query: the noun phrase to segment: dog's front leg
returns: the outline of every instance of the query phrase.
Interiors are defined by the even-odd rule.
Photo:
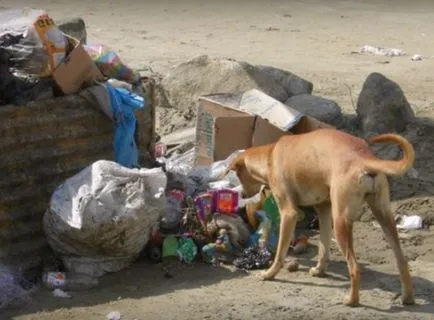
[[[293,235],[295,229],[297,216],[297,212],[296,208],[290,200],[286,197],[282,197],[276,196],[273,192],[280,214],[280,228],[278,244],[274,261],[271,267],[265,272],[260,275],[260,280],[270,280],[274,278],[284,265],[285,258],[287,254],[289,247],[291,239]]]

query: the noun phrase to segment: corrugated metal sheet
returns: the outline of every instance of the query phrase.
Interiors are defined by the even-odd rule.
[[[114,123],[99,110],[95,100],[89,92],[84,91],[80,94],[32,103],[25,106],[16,106],[12,105],[0,107],[0,248],[0,261],[27,269],[38,265],[46,245],[42,227],[42,217],[52,193],[57,185],[94,161],[101,159],[113,160],[112,141]],[[151,151],[154,136],[155,114],[153,99],[153,82],[151,81],[144,85],[145,90],[140,93],[146,97],[148,107],[137,113],[138,121],[138,143],[141,153],[141,165],[146,166],[151,160]]]

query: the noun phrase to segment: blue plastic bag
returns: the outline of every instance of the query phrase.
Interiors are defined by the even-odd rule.
[[[134,138],[136,126],[136,119],[134,111],[145,107],[145,103],[144,98],[123,88],[116,88],[107,83],[105,84],[106,88],[110,98],[111,109],[115,125],[113,144],[115,155],[115,161],[120,164],[128,168],[139,167],[139,155],[136,143]]]

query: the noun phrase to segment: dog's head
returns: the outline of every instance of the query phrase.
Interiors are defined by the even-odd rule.
[[[243,154],[238,155],[229,165],[224,174],[225,176],[231,171],[235,172],[241,184],[242,188],[241,194],[243,198],[249,198],[254,196],[261,191],[262,184],[253,178],[247,169],[245,163]]]

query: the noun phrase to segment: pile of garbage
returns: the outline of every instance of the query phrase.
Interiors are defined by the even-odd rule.
[[[264,188],[256,195],[248,199],[242,199],[240,183],[234,172],[230,172],[226,177],[222,176],[231,160],[244,150],[237,150],[224,160],[215,162],[210,166],[194,166],[194,148],[182,154],[175,154],[168,158],[158,158],[167,171],[168,181],[166,189],[167,205],[161,221],[159,235],[151,243],[152,251],[162,250],[158,257],[178,256],[180,260],[191,263],[191,258],[186,260],[181,249],[184,239],[191,238],[196,245],[196,249],[192,249],[201,261],[217,264],[224,263],[231,263],[241,269],[257,269],[266,268],[272,260],[277,244],[279,225],[279,212],[270,190]],[[295,253],[302,253],[306,248],[308,244],[305,235],[293,239],[291,244]],[[178,249],[172,249],[166,253],[166,241],[172,242],[174,246],[178,245]],[[176,234],[178,242],[163,236],[166,234]],[[304,213],[300,211],[299,220],[304,219]]]
[[[234,173],[222,176],[228,164],[241,150],[235,152],[224,160],[215,162],[210,166],[193,166],[193,149],[183,154],[176,154],[169,158],[158,158],[161,167],[150,169],[127,168],[112,161],[100,160],[89,166],[57,187],[53,194],[43,220],[44,230],[49,244],[55,254],[62,262],[62,270],[50,270],[43,275],[44,284],[56,295],[61,295],[59,290],[76,291],[97,286],[99,278],[106,274],[119,271],[129,266],[143,253],[156,262],[178,261],[189,264],[198,261],[215,265],[230,263],[241,269],[258,269],[268,267],[276,250],[278,234],[279,216],[278,210],[270,191],[264,188],[254,197],[247,199],[241,198],[239,181]],[[308,245],[307,238],[303,236],[293,240],[294,253],[301,253]]]
[[[86,44],[75,38],[62,32],[53,19],[43,10],[37,9],[24,8],[0,11],[0,105],[9,104],[21,105],[34,100],[49,98],[58,95],[75,93],[97,82],[104,82],[108,79],[116,79],[124,82],[130,85],[139,82],[140,76],[122,62],[119,56],[106,46],[98,44]],[[122,83],[121,88],[129,86]]]

